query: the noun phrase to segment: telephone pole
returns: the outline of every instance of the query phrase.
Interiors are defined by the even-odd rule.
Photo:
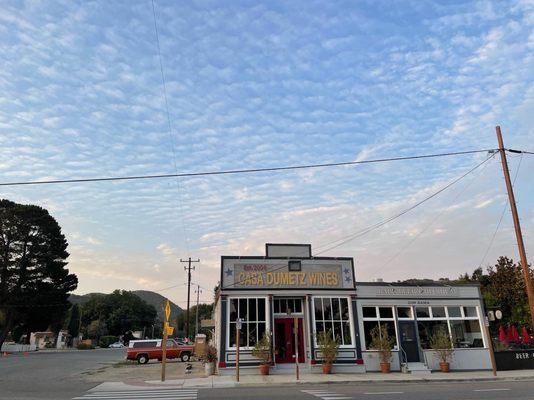
[[[501,157],[503,172],[506,184],[509,199],[509,203],[511,208],[515,230],[516,237],[520,256],[521,264],[523,271],[525,283],[525,287],[527,294],[531,317],[531,325],[534,330],[534,293],[528,264],[526,254],[522,233],[514,194],[507,162],[506,153],[503,142],[500,126],[496,126],[496,131],[499,147],[499,152]]]
[[[196,318],[195,331],[195,335],[197,335],[199,331],[199,294],[202,292],[199,285],[197,283],[197,288],[196,292],[197,296],[196,305]]]
[[[189,256],[188,260],[184,260],[180,259],[180,262],[186,262],[189,264],[186,266],[184,266],[184,270],[187,271],[188,275],[188,282],[187,303],[186,319],[185,334],[187,338],[188,340],[189,338],[189,326],[190,304],[190,297],[191,275],[191,269],[195,270],[195,267],[191,264],[200,262],[200,259],[194,260],[193,260]]]

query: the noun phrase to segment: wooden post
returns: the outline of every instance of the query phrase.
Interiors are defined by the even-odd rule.
[[[490,355],[490,360],[492,367],[493,376],[497,376],[496,363],[495,359],[493,343],[489,329],[489,323],[488,318],[486,315],[484,318],[484,324],[486,335],[488,342],[488,347]]]
[[[163,329],[162,350],[162,362],[161,381],[164,382],[165,380],[166,358],[167,340],[168,335],[167,334],[167,324],[165,321]]]
[[[298,319],[296,316],[294,319],[294,328],[295,348],[295,356],[296,376],[296,380],[299,380],[299,364],[298,362],[299,354],[298,347],[299,349],[298,336]]]
[[[530,276],[530,272],[527,260],[525,248],[523,239],[521,229],[514,193],[507,162],[506,154],[503,142],[500,126],[496,126],[496,131],[504,176],[505,180],[514,224],[517,243],[518,245],[521,264],[523,271],[525,284],[531,317],[531,326],[534,330],[534,293],[532,283]]]
[[[238,383],[240,378],[239,373],[239,365],[240,345],[240,335],[241,323],[241,319],[238,318],[236,322],[236,380]]]

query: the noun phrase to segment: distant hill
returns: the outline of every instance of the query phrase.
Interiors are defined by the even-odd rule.
[[[157,311],[159,319],[163,321],[163,308],[165,300],[165,297],[157,293],[150,291],[141,290],[131,291],[138,296],[143,300],[149,304],[153,305]],[[73,304],[77,304],[81,305],[88,301],[91,295],[106,295],[102,293],[90,293],[82,295],[70,294],[69,301]],[[171,301],[170,303],[171,309],[171,313],[170,320],[175,321],[176,317],[184,312],[181,308]]]

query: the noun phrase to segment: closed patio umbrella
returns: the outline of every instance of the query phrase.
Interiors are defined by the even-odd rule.
[[[520,342],[520,337],[517,329],[515,325],[512,325],[511,329],[513,340],[513,341],[517,343]]]
[[[528,345],[529,345],[531,341],[530,336],[525,326],[523,326],[522,329],[522,343]]]
[[[505,332],[504,328],[501,323],[499,326],[499,334],[498,338],[501,343],[507,343],[507,336]]]
[[[508,342],[514,342],[514,338],[511,326],[512,325],[508,325],[506,329],[507,339]]]

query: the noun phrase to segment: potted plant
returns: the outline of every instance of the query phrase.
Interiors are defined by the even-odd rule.
[[[430,346],[433,350],[440,361],[439,363],[441,371],[446,373],[450,371],[450,366],[449,362],[453,355],[452,343],[448,333],[445,329],[438,329],[430,338]]]
[[[324,374],[330,374],[332,369],[332,364],[336,359],[338,354],[339,346],[339,338],[336,336],[335,340],[331,330],[320,332],[317,336],[317,341],[318,347],[322,355],[322,368]]]
[[[204,359],[206,376],[210,376],[213,375],[215,370],[215,363],[217,360],[217,351],[215,347],[211,345],[209,345],[206,349],[203,359]]]
[[[256,344],[252,352],[253,356],[260,359],[260,371],[261,375],[269,375],[269,371],[271,360],[271,346],[270,335],[265,331],[262,337]]]
[[[386,325],[379,325],[371,330],[371,340],[370,347],[375,350],[378,350],[379,354],[381,373],[389,373],[391,368],[391,364],[390,363],[392,355],[392,350],[395,342],[394,338],[390,337]]]

